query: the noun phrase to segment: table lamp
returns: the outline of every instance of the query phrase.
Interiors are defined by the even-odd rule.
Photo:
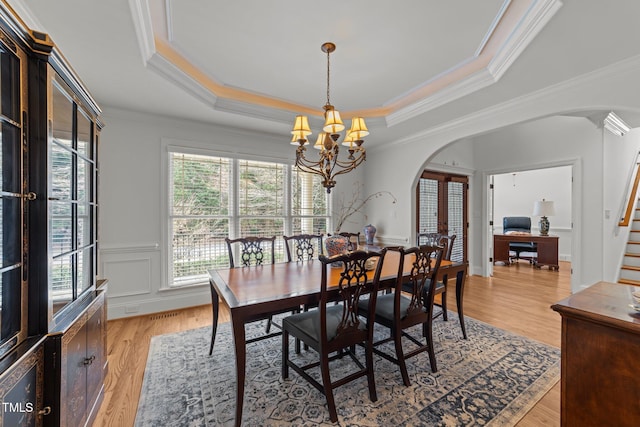
[[[540,201],[535,201],[533,215],[536,216],[540,216],[539,227],[541,237],[542,236],[547,236],[548,234],[550,225],[547,216],[555,215],[554,206],[554,201],[546,201],[544,198]]]

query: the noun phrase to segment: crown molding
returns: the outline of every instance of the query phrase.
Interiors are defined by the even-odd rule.
[[[383,106],[370,109],[371,117],[384,116],[386,126],[393,126],[496,83],[563,4],[560,0],[506,0],[473,56],[412,90],[388,102]],[[227,87],[223,82],[210,83],[202,80],[203,72],[194,64],[182,57],[177,63],[173,53],[178,53],[172,42],[171,14],[171,1],[155,5],[151,11],[150,0],[129,0],[131,12],[142,58],[144,64],[218,110],[253,117],[280,122],[291,113],[300,109],[310,115],[322,113],[297,104],[251,93],[244,89]],[[419,101],[410,103],[410,97],[424,96]],[[161,50],[157,45],[160,41],[163,46]]]
[[[523,51],[528,46],[562,6],[561,0],[538,0],[532,4],[528,11],[523,17],[521,22],[514,31],[505,44],[496,54],[488,66],[489,71],[494,77],[498,81],[506,71]]]
[[[563,4],[560,0],[534,0],[505,42],[500,46],[485,68],[446,86],[433,94],[413,104],[395,111],[387,116],[387,125],[393,126],[463,97],[498,82],[507,69],[514,63],[517,58],[551,19]],[[501,10],[499,16],[503,16],[507,7],[512,1],[508,1]],[[446,73],[448,73],[461,67],[457,66]],[[483,40],[482,47],[486,46],[486,41]],[[495,24],[491,31],[495,31]]]
[[[372,152],[393,146],[406,145],[424,140],[456,129],[468,127],[476,123],[486,122],[492,118],[501,116],[511,111],[520,109],[536,101],[563,91],[572,92],[583,86],[593,84],[607,78],[626,73],[640,71],[640,55],[636,55],[607,66],[541,89],[467,115],[430,128],[423,131],[407,137],[388,142],[384,147],[373,147]],[[560,114],[562,111],[556,111],[549,114]]]
[[[129,0],[129,4],[140,51],[141,53],[143,64],[145,64],[153,57],[156,52],[156,48],[154,40],[153,27],[151,19],[151,14],[149,4],[149,0]]]
[[[180,68],[160,54],[154,53],[146,62],[147,66],[158,73],[185,90],[208,105],[215,107],[218,97],[211,91],[207,90],[203,90],[203,85],[194,79]]]
[[[467,95],[496,82],[493,76],[486,68],[476,72],[465,78],[447,86],[443,89],[424,99],[394,112],[386,116],[386,122],[389,127],[394,126],[415,117]]]

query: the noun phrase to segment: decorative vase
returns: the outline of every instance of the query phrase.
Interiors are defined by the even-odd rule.
[[[374,237],[377,230],[376,227],[371,224],[367,224],[363,229],[363,231],[365,238],[365,243],[368,245],[373,245]]]
[[[338,235],[333,235],[329,236],[325,239],[325,246],[328,258],[330,257],[348,252],[349,242],[347,237],[342,236]],[[332,267],[341,267],[343,263],[331,263]]]
[[[548,236],[550,224],[548,219],[546,216],[542,216],[539,222],[539,225],[540,235],[544,236]]]

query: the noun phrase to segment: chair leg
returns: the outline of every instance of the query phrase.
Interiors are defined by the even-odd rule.
[[[441,306],[443,313],[443,317],[444,321],[448,321],[447,299],[447,292],[445,289],[445,291],[441,293]]]
[[[373,359],[373,346],[372,341],[367,341],[365,349],[366,356],[366,360],[367,376],[370,399],[373,403],[377,401],[377,394],[375,384],[374,372]]]
[[[410,382],[409,378],[402,346],[402,330],[396,330],[394,334],[394,340],[396,356],[400,370],[404,385],[408,387],[410,386]]]
[[[429,356],[431,369],[433,373],[437,372],[437,366],[432,336],[432,322],[428,320],[423,326],[423,334],[425,335],[426,343],[427,343]]]
[[[283,379],[287,379],[289,375],[288,374],[288,366],[289,344],[289,335],[287,331],[283,327],[282,338],[282,352],[281,359],[282,357],[281,368],[281,374]]]
[[[329,370],[329,364],[328,355],[321,355],[320,366],[324,392],[326,398],[330,416],[330,420],[335,423],[338,419],[337,414],[331,382]]]
[[[270,317],[267,320],[266,328],[265,329],[265,333],[268,334],[269,334],[272,323],[272,316],[268,316]]]

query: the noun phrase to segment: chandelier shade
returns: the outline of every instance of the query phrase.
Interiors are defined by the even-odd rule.
[[[319,160],[310,160],[305,157],[306,147],[309,143],[308,138],[312,133],[307,116],[296,115],[291,133],[292,135],[291,144],[296,145],[296,167],[302,171],[322,176],[322,183],[328,194],[336,184],[335,176],[350,172],[366,160],[366,153],[363,145],[363,138],[369,134],[364,118],[360,117],[353,117],[350,128],[342,141],[342,145],[348,147],[348,156],[346,160],[339,160],[339,145],[338,141],[341,136],[340,132],[346,129],[338,110],[330,102],[330,55],[336,48],[335,44],[328,42],[321,46],[322,51],[327,54],[327,101],[323,108],[325,121],[323,128],[319,134],[313,147],[319,151]]]

